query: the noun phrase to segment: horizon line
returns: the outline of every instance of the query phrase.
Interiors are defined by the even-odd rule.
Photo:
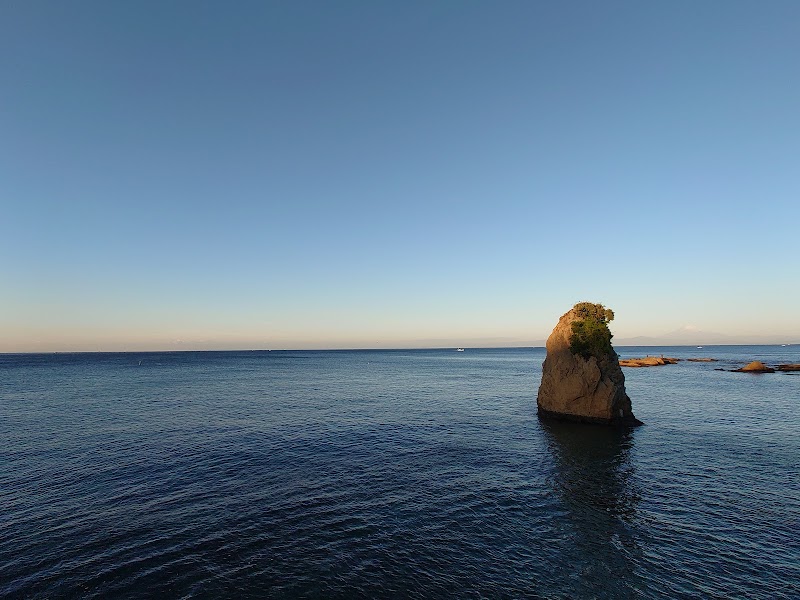
[[[0,355],[82,354],[126,354],[149,353],[190,353],[213,352],[353,352],[376,351],[409,351],[432,350],[453,350],[459,348],[477,350],[526,349],[545,349],[546,345],[523,345],[519,346],[450,346],[428,347],[407,347],[403,348],[393,347],[367,348],[276,348],[206,349],[176,349],[154,350],[61,350],[39,351],[0,351]],[[782,343],[723,343],[701,344],[621,344],[613,347],[618,348],[646,348],[650,347],[695,348],[737,346],[776,346],[783,347],[800,345],[800,342]]]

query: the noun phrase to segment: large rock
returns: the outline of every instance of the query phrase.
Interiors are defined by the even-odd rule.
[[[573,334],[573,323],[583,320],[579,309],[584,306],[604,308],[602,306],[583,303],[577,305],[561,317],[546,343],[547,354],[543,366],[543,373],[537,399],[539,416],[567,420],[607,424],[636,425],[642,424],[633,416],[630,399],[625,390],[625,379],[616,353],[611,346],[609,333],[605,351],[586,357],[571,350],[571,338]]]
[[[621,359],[618,362],[621,367],[628,367],[637,368],[655,366],[661,366],[669,364],[676,364],[681,360],[676,358],[662,357],[651,357],[650,356],[643,358]]]

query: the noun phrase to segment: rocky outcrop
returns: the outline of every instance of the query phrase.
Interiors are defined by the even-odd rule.
[[[543,366],[543,372],[537,399],[539,417],[607,424],[636,425],[642,424],[633,416],[630,399],[625,390],[625,379],[619,364],[619,360],[610,343],[610,335],[604,322],[614,317],[612,311],[606,311],[610,316],[605,319],[600,315],[600,325],[605,329],[607,337],[605,348],[599,351],[595,348],[590,355],[573,352],[575,347],[573,335],[576,329],[574,323],[579,327],[586,323],[586,311],[598,308],[601,315],[604,308],[600,305],[581,303],[562,316],[547,341],[546,346],[547,353]],[[602,348],[603,343],[596,346]]]
[[[776,367],[777,371],[788,372],[796,372],[800,371],[800,364],[781,364]]]
[[[735,370],[735,372],[762,373],[774,373],[775,369],[766,366],[763,362],[759,361],[753,361],[744,367]]]
[[[669,364],[676,364],[681,359],[664,357],[651,357],[649,356],[644,358],[622,359],[618,360],[621,367],[630,367],[635,368],[655,366],[661,366]]]

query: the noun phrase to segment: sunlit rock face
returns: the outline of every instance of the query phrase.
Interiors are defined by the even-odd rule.
[[[765,373],[774,373],[775,369],[766,366],[763,362],[759,361],[753,361],[745,366],[734,371],[738,372]]]
[[[625,391],[625,379],[616,353],[609,342],[605,351],[586,357],[571,350],[574,322],[582,320],[578,304],[561,317],[546,343],[546,356],[543,366],[542,380],[538,391],[537,404],[540,417],[604,424],[637,425],[642,424],[633,416],[630,399]]]

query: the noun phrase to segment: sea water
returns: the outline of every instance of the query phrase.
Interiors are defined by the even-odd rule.
[[[800,598],[800,376],[782,373],[755,375],[722,371],[756,359],[769,363],[800,362],[800,346],[688,348],[618,348],[621,356],[715,357],[721,361],[625,370],[627,388],[642,427],[630,430],[540,422],[535,407],[544,349],[219,352],[0,355],[0,597],[146,597],[648,598]]]

